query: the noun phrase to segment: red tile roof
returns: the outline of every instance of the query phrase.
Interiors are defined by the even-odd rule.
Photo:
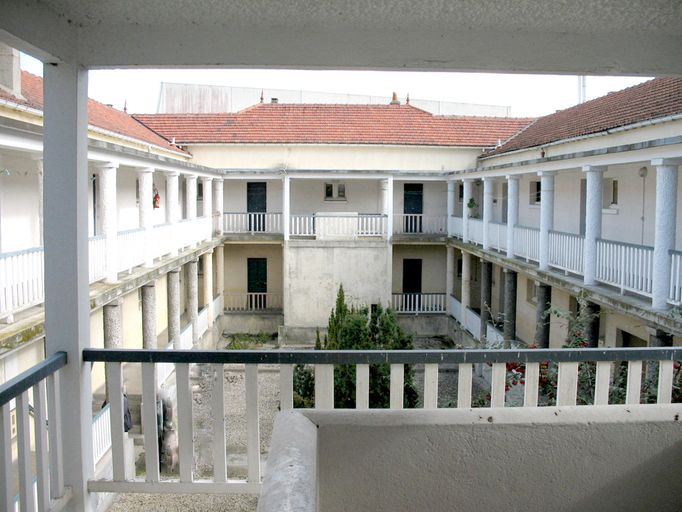
[[[128,114],[93,100],[88,99],[88,120],[90,125],[127,137],[135,139],[141,142],[155,145],[167,150],[178,152],[182,150],[171,144],[165,139],[136,120]],[[44,106],[43,95],[43,80],[39,77],[22,70],[22,94],[25,99],[20,99],[0,89],[0,98],[42,111]]]
[[[507,118],[436,116],[409,105],[268,104],[256,105],[236,113],[198,114],[165,114],[135,115],[134,117],[161,135],[180,144],[204,143],[247,144],[291,143],[296,144],[377,144],[492,147],[500,140],[505,140],[530,123],[532,118]]]
[[[682,78],[657,78],[623,90],[611,93],[607,95],[540,118],[498,148],[492,153],[496,154],[538,146],[561,140],[582,136],[636,123],[682,113]]]

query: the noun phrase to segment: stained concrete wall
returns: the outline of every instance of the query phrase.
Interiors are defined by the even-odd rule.
[[[280,327],[284,322],[283,314],[279,313],[260,312],[256,314],[251,312],[246,313],[230,312],[226,312],[220,319],[221,330],[226,334],[245,333],[253,334],[264,333],[271,334],[278,333]]]
[[[305,414],[318,428],[317,458],[319,503],[319,512],[346,512],[364,510],[383,512],[422,510],[449,512],[453,510],[546,510],[605,511],[638,510],[677,511],[682,497],[679,475],[682,470],[682,431],[679,420],[682,407],[678,404],[655,409],[645,406],[623,406],[523,409],[495,409],[423,411],[417,416],[409,411],[329,412],[312,411]]]
[[[343,284],[346,296],[348,302],[368,305],[374,303],[388,305],[390,297],[390,251],[386,242],[354,241],[356,242],[291,241],[285,249],[284,303],[285,325],[289,327],[298,327],[313,328],[327,325],[328,318],[335,301],[339,286]]]
[[[422,314],[418,315],[398,315],[398,324],[408,333],[417,336],[444,336],[449,334],[449,321],[447,315],[443,314]]]

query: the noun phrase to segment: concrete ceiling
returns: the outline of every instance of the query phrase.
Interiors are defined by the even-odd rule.
[[[3,0],[3,15],[0,19],[0,38],[13,42],[49,61],[76,60],[89,67],[134,66],[191,66],[421,69],[662,75],[682,73],[682,0],[377,0],[373,1],[331,0],[254,0],[244,1],[204,0]]]

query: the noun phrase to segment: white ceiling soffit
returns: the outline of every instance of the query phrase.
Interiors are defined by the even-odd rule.
[[[531,72],[606,74],[682,75],[682,0],[376,0],[372,1],[332,0],[252,0],[246,1],[194,0],[3,0],[0,30],[24,41],[53,60],[77,60],[88,67],[171,66],[206,67],[349,68]]]

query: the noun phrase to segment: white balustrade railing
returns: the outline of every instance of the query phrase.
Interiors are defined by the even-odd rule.
[[[315,228],[315,216],[311,214],[304,215],[296,214],[290,216],[290,236],[304,236],[306,237],[315,236],[316,233]]]
[[[106,276],[106,238],[102,235],[89,238],[88,248],[89,270],[89,283],[97,282]]]
[[[448,235],[457,237],[461,238],[463,233],[463,221],[462,217],[458,217],[453,215],[448,218],[448,224],[449,222],[448,231]]]
[[[502,252],[506,251],[507,245],[507,223],[500,223],[490,222],[488,230],[488,240],[491,248]]]
[[[549,238],[549,265],[566,271],[582,275],[583,271],[584,243],[584,236],[556,231],[550,231]]]
[[[483,223],[481,219],[468,218],[468,233],[469,241],[481,245],[483,242]]]
[[[521,226],[515,226],[514,231],[514,254],[529,261],[539,261],[540,229],[536,228]]]
[[[473,335],[475,339],[479,339],[480,335],[480,324],[481,326],[480,316],[472,310],[467,307],[465,311],[464,325],[467,330]]]
[[[394,214],[394,234],[414,234],[437,235],[447,235],[447,220],[446,216],[436,216],[420,214]]]
[[[96,465],[111,447],[110,411],[110,407],[107,403],[93,418],[92,424],[93,460]]]
[[[282,233],[282,213],[274,212],[251,213],[239,212],[228,212],[223,215],[224,221],[223,233],[228,233],[273,234]]]
[[[44,300],[44,283],[43,248],[38,248],[0,254],[0,317],[7,317],[11,320],[14,313],[40,303]]]
[[[119,232],[117,241],[118,263],[117,267],[118,272],[129,271],[135,267],[145,262],[146,233],[144,229],[139,228]]]
[[[600,282],[618,287],[621,293],[629,291],[651,297],[653,277],[653,247],[633,245],[625,243],[605,240],[597,240],[597,259],[596,280]]]
[[[252,311],[275,310],[282,309],[282,294],[278,293],[226,293],[224,296],[224,309],[227,311]]]
[[[154,258],[159,258],[172,253],[175,248],[174,235],[174,227],[170,224],[162,224],[154,226],[151,233],[152,247],[152,254]]]
[[[359,214],[357,218],[357,228],[356,232],[357,236],[368,237],[382,237],[386,235],[387,229],[387,219],[386,215],[378,214]]]
[[[218,493],[240,492],[257,494],[260,490],[262,473],[261,454],[263,420],[260,407],[259,367],[266,364],[268,373],[279,368],[277,397],[279,410],[293,410],[295,365],[306,365],[312,369],[314,405],[315,409],[335,409],[334,365],[355,365],[355,409],[377,407],[370,402],[370,365],[385,364],[389,366],[389,409],[404,408],[405,365],[423,364],[425,379],[421,398],[424,409],[438,409],[440,370],[456,366],[457,387],[450,386],[452,407],[463,409],[482,406],[481,415],[491,408],[546,407],[551,393],[554,398],[551,407],[581,406],[588,410],[591,406],[616,407],[610,394],[613,385],[611,377],[616,362],[626,362],[624,403],[635,408],[638,417],[645,422],[648,412],[679,399],[674,394],[677,379],[674,362],[682,358],[682,347],[665,348],[469,350],[351,351],[318,350],[314,351],[263,350],[191,351],[170,354],[163,350],[136,353],[98,349],[83,350],[83,360],[87,362],[105,361],[109,396],[120,397],[123,364],[141,358],[142,420],[149,427],[144,429],[144,477],[126,479],[123,444],[123,404],[120,398],[111,401],[112,478],[88,481],[89,492]],[[226,444],[226,398],[224,386],[213,386],[209,415],[205,420],[213,432],[208,463],[214,470],[200,474],[195,470],[194,433],[192,387],[190,364],[200,363],[211,366],[203,374],[223,384],[227,371],[243,371],[246,438],[246,476],[228,479],[227,464],[232,448]],[[155,366],[163,362],[175,365],[178,414],[177,432],[179,477],[161,474],[159,469],[156,399]],[[490,385],[482,394],[477,389],[473,364],[490,365]],[[642,403],[643,371],[645,361],[657,370],[649,386],[656,394]],[[508,362],[523,370],[523,384],[509,384]],[[542,383],[545,361],[557,369],[557,379]],[[508,386],[517,387],[516,400],[511,401]],[[672,418],[680,406],[665,405]],[[238,366],[239,370],[227,369],[227,364]],[[413,414],[423,414],[423,409],[417,408]],[[345,409],[346,414],[354,414],[352,409]]]
[[[392,306],[396,313],[416,314],[423,313],[444,313],[446,310],[446,293],[392,293]]]
[[[671,261],[670,285],[669,302],[675,305],[678,305],[682,303],[682,252],[672,250],[674,251],[670,251]]]
[[[203,216],[192,219],[187,219],[179,221],[175,227],[175,243],[177,248],[182,248],[192,246],[198,243],[212,238],[212,222],[211,217]]]
[[[462,322],[461,307],[461,303],[452,293],[449,297],[451,311],[451,315],[461,324]]]

